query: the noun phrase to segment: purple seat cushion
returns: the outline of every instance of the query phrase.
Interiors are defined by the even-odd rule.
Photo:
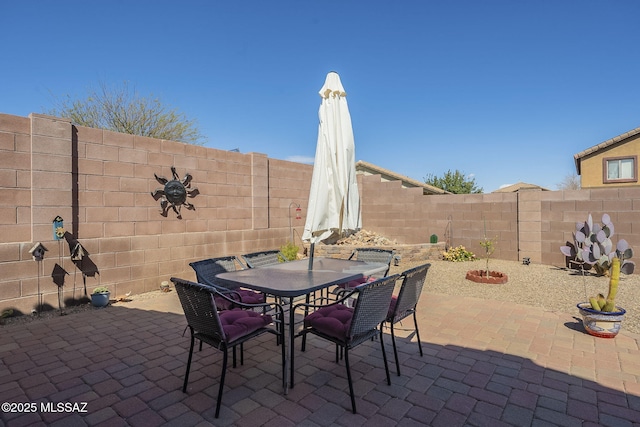
[[[397,302],[397,296],[392,296],[389,309],[387,315],[387,321],[392,321],[393,317],[393,316]]]
[[[244,289],[236,289],[232,292],[225,295],[232,299],[237,300],[240,296],[239,302],[247,304],[259,304],[265,302],[265,295],[261,293],[250,290]],[[216,295],[215,299],[216,305],[219,310],[227,310],[231,308],[233,304],[227,300]]]
[[[312,313],[305,317],[304,322],[305,327],[311,327],[324,334],[333,337],[346,341],[346,336],[350,326],[353,315],[353,308],[340,304],[324,307]]]
[[[378,279],[372,276],[365,276],[365,277],[357,279],[344,283],[339,284],[337,285],[339,288],[348,289],[356,287],[362,284],[374,281]]]
[[[269,315],[263,315],[253,311],[236,308],[219,312],[219,315],[222,326],[228,341],[233,341],[258,330],[268,325],[272,322],[272,317]]]

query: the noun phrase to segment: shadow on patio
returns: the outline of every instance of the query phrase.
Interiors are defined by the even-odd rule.
[[[328,425],[419,425],[448,426],[477,425],[531,425],[534,421],[554,425],[634,425],[640,418],[640,353],[638,336],[622,333],[612,341],[587,336],[568,314],[546,312],[536,308],[504,303],[485,308],[481,300],[437,295],[438,307],[428,307],[434,294],[422,298],[419,318],[425,353],[423,358],[399,325],[398,339],[403,376],[396,376],[389,336],[385,336],[393,384],[387,387],[378,343],[366,343],[353,350],[352,363],[359,414],[351,414],[344,364],[334,364],[334,347],[310,336],[306,353],[296,352],[296,387],[282,395],[278,351],[272,336],[266,335],[245,346],[245,365],[230,369],[219,420],[213,417],[222,354],[206,346],[195,354],[187,395],[181,391],[189,340],[175,291],[152,299],[25,324],[1,328],[0,402],[36,403],[36,412],[1,412],[0,419],[7,425],[191,425],[202,424],[247,426]],[[86,412],[41,412],[40,403],[86,403]]]

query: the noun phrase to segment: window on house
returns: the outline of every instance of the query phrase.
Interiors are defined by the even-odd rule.
[[[637,156],[627,157],[605,158],[603,159],[604,165],[604,182],[607,183],[632,182],[637,182]]]

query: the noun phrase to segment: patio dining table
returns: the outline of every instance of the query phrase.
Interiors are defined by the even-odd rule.
[[[289,345],[288,352],[293,351],[295,335],[295,320],[293,306],[294,298],[308,295],[312,293],[329,287],[386,271],[388,265],[379,263],[319,257],[313,259],[313,266],[310,270],[308,260],[299,260],[262,267],[222,273],[215,276],[224,285],[234,287],[242,287],[262,292],[278,297],[289,299]],[[289,378],[293,378],[292,371]],[[286,359],[289,360],[289,352]],[[293,383],[289,386],[293,389]]]

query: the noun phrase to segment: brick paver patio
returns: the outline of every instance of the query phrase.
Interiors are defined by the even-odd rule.
[[[398,331],[402,376],[395,375],[390,337],[385,335],[393,385],[387,386],[378,343],[364,343],[351,356],[359,414],[351,414],[345,366],[334,362],[334,347],[310,336],[306,353],[296,352],[296,387],[282,395],[278,350],[271,335],[245,346],[245,364],[229,371],[219,420],[213,417],[222,354],[206,346],[195,355],[187,394],[181,390],[188,349],[188,334],[182,334],[186,324],[175,291],[154,298],[137,300],[73,315],[0,329],[0,402],[29,403],[19,411],[0,413],[0,423],[9,426],[44,425],[76,426],[91,425],[177,426],[208,425],[259,426],[332,425],[403,426],[420,425],[443,426],[559,425],[566,426],[640,426],[640,336],[623,331],[613,340],[595,338],[585,334],[580,321],[571,314],[546,312],[542,309],[507,303],[424,293],[420,303],[420,322],[425,356],[420,358],[417,346],[399,324]],[[58,403],[68,403],[68,407],[56,408]]]

